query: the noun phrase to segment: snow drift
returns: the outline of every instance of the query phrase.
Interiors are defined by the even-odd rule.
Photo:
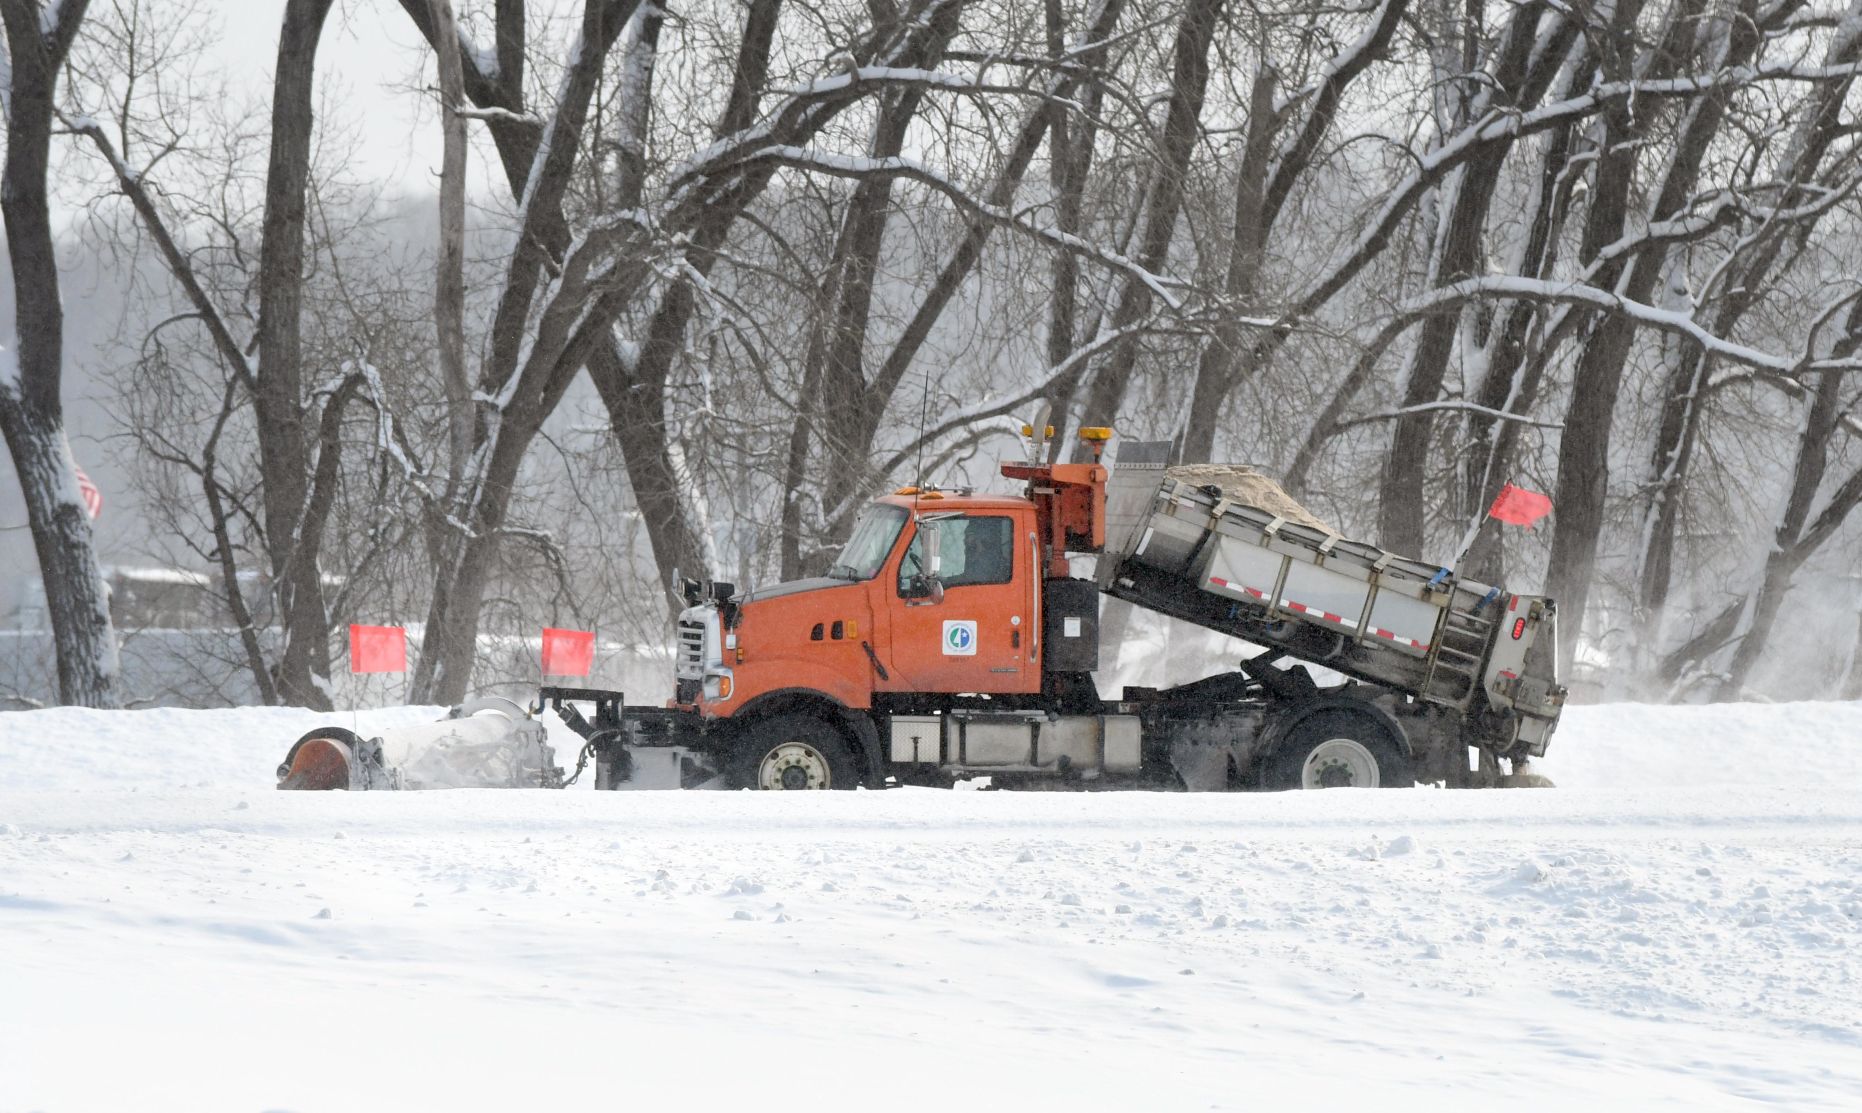
[[[1554,791],[1351,791],[1293,794],[878,792],[812,794],[523,792],[279,793],[271,788],[282,745],[329,717],[288,710],[97,712],[61,709],[0,717],[0,1111],[650,1107],[810,1109],[948,1110],[954,1105],[1095,1110],[1626,1108],[1851,1108],[1862,1083],[1862,709],[1837,703],[1706,708],[1588,707],[1571,710],[1543,767],[1564,786]],[[359,713],[362,731],[438,715],[417,707]]]

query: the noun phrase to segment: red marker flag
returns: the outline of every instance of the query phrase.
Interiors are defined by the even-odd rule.
[[[595,636],[592,632],[544,627],[542,631],[542,671],[545,675],[586,677],[590,675],[593,660]]]
[[[350,629],[350,671],[355,674],[368,673],[404,673],[406,669],[406,637],[404,627],[369,626],[351,624]]]
[[[1489,510],[1489,516],[1500,521],[1521,526],[1530,526],[1551,513],[1553,506],[1551,499],[1542,494],[1507,484],[1501,489]]]

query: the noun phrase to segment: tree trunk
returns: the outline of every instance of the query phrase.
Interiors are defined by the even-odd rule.
[[[1501,486],[1511,480],[1519,437],[1517,424],[1471,412],[1467,419],[1467,444],[1463,466],[1462,505],[1471,525],[1476,515],[1481,519],[1472,544],[1460,563],[1468,577],[1491,584],[1504,583],[1506,563],[1500,523],[1484,516]],[[1546,361],[1529,358],[1528,343],[1536,308],[1524,301],[1506,305],[1486,347],[1486,372],[1476,389],[1475,403],[1487,409],[1525,415],[1535,406]],[[1516,270],[1524,276],[1542,278],[1551,273],[1570,197],[1571,179],[1565,177],[1574,127],[1559,128],[1549,137],[1539,169],[1538,183],[1527,219],[1528,234]],[[1589,66],[1580,59],[1568,88],[1588,80]]]
[[[627,366],[617,351],[604,347],[590,363],[591,377],[609,415],[609,426],[621,449],[634,499],[647,532],[660,583],[669,593],[670,606],[681,606],[676,600],[679,576],[702,580],[720,571],[706,567],[701,540],[693,528],[681,495],[681,482],[673,463],[666,416],[665,378],[643,379],[637,365]],[[681,297],[691,298],[689,287]]]
[[[1652,653],[1659,646],[1661,623],[1672,581],[1674,550],[1683,494],[1711,363],[1703,346],[1677,337],[1666,340],[1670,371],[1656,431],[1655,446],[1649,457],[1648,504],[1642,513],[1636,573],[1637,585],[1636,609],[1643,627],[1657,633],[1646,648]]]
[[[1059,103],[1049,104],[1049,186],[1055,198],[1055,228],[1063,234],[1078,237],[1083,233],[1086,185],[1090,178],[1106,87],[1096,74],[1088,74],[1077,97],[1080,107],[1076,113]],[[1062,250],[1052,255],[1052,293],[1045,344],[1048,367],[1061,367],[1073,353],[1082,336],[1078,323],[1081,268],[1077,255]],[[1047,446],[1049,462],[1058,461],[1071,421],[1071,410],[1086,364],[1082,360],[1078,368],[1055,384],[1045,397],[1057,435]],[[1058,0],[1047,0],[1048,46],[1051,57],[1061,57],[1066,45],[1062,34],[1064,19]]]
[[[324,605],[319,554],[302,534],[312,466],[307,438],[301,367],[301,320],[305,232],[313,123],[315,60],[322,27],[333,0],[287,0],[281,27],[273,91],[271,141],[259,266],[258,368],[254,404],[262,481],[266,546],[285,643],[276,668],[279,697],[287,703],[328,711],[332,705],[328,689],[329,620]]]
[[[39,5],[25,0],[0,0],[10,66],[6,121],[6,157],[0,193],[15,300],[15,337],[11,352],[0,352],[0,426],[21,486],[53,631],[61,703],[112,708],[118,703],[118,652],[103,579],[62,422],[63,317],[46,185],[57,74],[87,7],[87,0],[66,0],[53,19],[42,25]]]
[[[442,156],[438,212],[439,234],[434,313],[438,353],[448,412],[448,495],[455,493],[464,476],[474,443],[474,406],[471,381],[465,365],[464,308],[464,247],[466,148],[465,118],[459,113],[465,104],[464,80],[457,29],[450,0],[428,0],[436,29],[435,46],[441,106]]]
[[[0,386],[0,425],[19,479],[43,584],[54,637],[59,700],[63,704],[101,708],[118,707],[118,653],[108,605],[108,594],[94,550],[90,522],[78,494],[73,462],[59,416],[25,403],[10,390]],[[24,268],[9,218],[8,227],[16,280]],[[32,374],[32,363],[20,360],[22,378]],[[21,346],[32,348],[22,330]]]
[[[1839,698],[1850,701],[1862,700],[1862,603],[1858,603],[1858,625],[1857,634],[1847,675],[1840,694]]]
[[[868,486],[871,442],[877,423],[867,381],[864,356],[868,336],[875,276],[890,212],[892,177],[873,177],[862,180],[848,200],[826,281],[833,291],[824,328],[824,342],[819,346],[822,418],[815,423],[825,450],[825,469],[821,478],[824,507],[838,507],[856,497]],[[907,90],[885,102],[868,154],[877,161],[897,158],[923,98],[917,90]],[[803,574],[824,563],[818,547],[812,561],[804,554]],[[913,482],[924,482],[928,477],[912,476]]]
[[[677,595],[680,576],[702,579],[724,571],[707,565],[704,541],[696,531],[677,466],[666,414],[670,349],[661,372],[641,376],[642,361],[660,367],[658,358],[647,359],[645,353],[630,366],[611,345],[605,345],[590,362],[590,372],[609,414],[609,425],[624,458],[631,488],[643,521],[661,585],[666,590],[669,613],[684,605]],[[745,14],[730,93],[714,134],[720,139],[751,126],[764,87],[782,0],[752,0]],[[639,205],[645,185],[646,106],[623,105],[623,112],[634,112],[623,139],[621,204]],[[651,86],[664,10],[655,8],[642,14],[642,26],[630,63],[633,85],[644,97]],[[649,331],[649,349],[675,318],[681,336],[694,294],[687,283],[668,291]]]
[[[1233,387],[1245,333],[1237,318],[1252,301],[1259,278],[1267,231],[1262,222],[1275,128],[1274,89],[1277,73],[1271,64],[1262,64],[1253,81],[1243,157],[1237,175],[1231,227],[1231,253],[1223,287],[1227,303],[1200,354],[1179,454],[1184,461],[1205,462],[1213,461],[1216,431],[1222,406]]]

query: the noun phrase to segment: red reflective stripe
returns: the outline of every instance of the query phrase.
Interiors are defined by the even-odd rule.
[[[1428,648],[1426,644],[1414,639],[1408,638],[1385,629],[1372,627],[1370,632],[1386,639],[1405,643],[1415,648],[1424,650]]]
[[[1293,611],[1336,623],[1355,626],[1355,622],[1351,621],[1340,615],[1331,612],[1327,612],[1295,601],[1288,600],[1285,604],[1288,609]]]
[[[1297,601],[1287,600],[1283,605],[1290,611],[1306,615],[1342,625],[1355,626],[1355,622],[1335,613],[1319,610]],[[1395,633],[1382,628],[1370,627],[1368,633],[1389,640],[1405,643],[1419,650],[1428,650],[1428,644]],[[1243,588],[1247,593],[1257,598],[1265,598],[1264,593],[1252,588]]]
[[[1210,583],[1222,587],[1231,587],[1229,581],[1218,577],[1210,576]]]

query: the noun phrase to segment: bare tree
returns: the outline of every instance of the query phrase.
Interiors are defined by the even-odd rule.
[[[272,130],[259,275],[260,306],[252,390],[263,482],[264,521],[272,582],[284,634],[284,647],[276,666],[278,695],[286,703],[328,709],[329,627],[319,559],[331,491],[314,489],[313,443],[307,435],[302,358],[301,320],[306,212],[314,118],[313,101],[316,53],[332,0],[286,0],[272,91]]]
[[[383,405],[383,394],[356,360],[317,376],[316,368],[331,366],[328,346],[308,354],[304,329],[309,227],[315,222],[312,165],[314,57],[329,0],[291,0],[282,23],[269,142],[254,260],[245,213],[165,191],[155,168],[182,147],[183,104],[139,105],[133,80],[117,102],[105,104],[114,117],[110,130],[89,114],[70,118],[68,129],[87,140],[108,169],[107,180],[129,203],[137,224],[172,279],[186,310],[155,324],[150,342],[165,352],[159,333],[182,323],[198,325],[206,342],[201,354],[220,365],[222,377],[202,440],[192,445],[161,423],[138,430],[142,446],[157,462],[189,472],[201,491],[207,543],[186,542],[220,571],[222,589],[262,699],[329,708],[333,602],[346,605],[357,585],[352,576],[331,600],[323,547],[346,480],[343,458],[352,401]],[[112,66],[137,74],[165,63],[156,28],[165,26],[144,2],[117,6],[111,19],[119,23],[86,63],[96,85],[108,87]],[[207,195],[234,196],[246,171],[244,146],[235,140],[225,154],[230,161],[202,186]],[[367,563],[387,540],[377,532],[351,555],[350,572]],[[249,446],[255,478],[249,491],[232,478]],[[201,247],[188,242],[189,234],[217,233],[220,242]],[[352,349],[368,350],[367,337],[352,334]],[[256,555],[260,570],[240,567],[246,555]],[[276,627],[277,639],[260,636],[262,622]],[[329,248],[336,234],[326,227],[319,241]],[[331,254],[333,283],[345,281]],[[202,268],[230,272],[217,279]],[[157,394],[176,386],[156,383]]]
[[[1811,520],[1814,501],[1822,487],[1846,401],[1842,371],[1832,365],[1818,374],[1818,384],[1806,417],[1773,546],[1766,552],[1763,570],[1748,597],[1738,628],[1738,641],[1719,692],[1722,698],[1738,697],[1767,646],[1795,568],[1801,564],[1806,551],[1800,548]],[[1832,318],[1848,308],[1842,332],[1831,348],[1831,356],[1846,357],[1862,347],[1862,290],[1835,301],[1825,312]],[[1841,490],[1825,511],[1854,504],[1855,497]],[[1814,349],[1820,329],[1813,327],[1810,342]]]
[[[1856,189],[1858,173],[1854,146],[1843,152],[1837,141],[1847,127],[1842,110],[1855,81],[1852,67],[1862,49],[1862,3],[1852,2],[1823,59],[1832,76],[1814,85],[1797,116],[1790,143],[1771,182],[1753,182],[1744,192],[1754,200],[1727,206],[1751,228],[1732,242],[1690,300],[1710,315],[1712,332],[1729,336],[1748,314],[1761,305],[1773,287],[1775,273],[1803,255],[1816,228]],[[1644,621],[1660,630],[1675,572],[1675,549],[1685,493],[1703,417],[1710,408],[1714,362],[1703,347],[1686,343],[1673,350],[1658,424],[1644,479],[1636,561],[1637,603]]]
[[[1461,315],[1443,313],[1422,320],[1402,380],[1404,385],[1380,492],[1380,540],[1385,547],[1402,552],[1422,552],[1426,547],[1425,478],[1438,411],[1427,405],[1438,400],[1458,339],[1470,322]],[[1577,23],[1541,3],[1515,6],[1483,72],[1467,70],[1464,95],[1445,133],[1454,134],[1470,119],[1492,110],[1519,112],[1535,107],[1553,83],[1578,32]],[[1487,249],[1485,231],[1500,175],[1515,145],[1511,139],[1485,145],[1479,154],[1460,165],[1444,184],[1437,203],[1442,212],[1433,237],[1427,280],[1450,286],[1475,274]],[[1635,3],[1619,4],[1618,19],[1633,27]],[[1469,28],[1467,54],[1476,50],[1474,28]],[[1548,17],[1554,22],[1551,33],[1542,32],[1541,25]]]
[[[1296,186],[1319,165],[1344,99],[1354,82],[1388,49],[1408,9],[1408,0],[1383,0],[1368,17],[1366,30],[1324,63],[1314,80],[1283,98],[1276,95],[1280,67],[1265,58],[1257,68],[1250,92],[1245,139],[1235,183],[1229,254],[1216,321],[1200,354],[1180,448],[1181,458],[1193,461],[1214,459],[1219,418],[1231,392],[1259,363],[1250,341],[1259,333],[1243,319],[1257,309],[1270,242]]]
[[[1209,73],[1208,54],[1222,8],[1221,0],[1188,0],[1178,21],[1160,149],[1144,217],[1144,230],[1137,256],[1138,266],[1149,273],[1162,270],[1175,233],[1190,163],[1199,132]],[[1084,424],[1102,425],[1114,423],[1122,406],[1139,350],[1136,336],[1129,336],[1113,346],[1105,360],[1094,370],[1081,415]],[[1107,323],[1111,331],[1121,332],[1136,324],[1150,308],[1154,287],[1132,275],[1124,281],[1117,304]]]
[[[15,299],[15,337],[10,351],[0,356],[0,424],[22,489],[55,639],[60,701],[99,708],[116,705],[118,653],[107,597],[64,429],[61,390],[64,360],[59,271],[49,213],[47,181],[59,72],[86,15],[88,0],[65,0],[47,5],[31,0],[4,0],[0,8],[7,41],[6,156],[0,192]]]

